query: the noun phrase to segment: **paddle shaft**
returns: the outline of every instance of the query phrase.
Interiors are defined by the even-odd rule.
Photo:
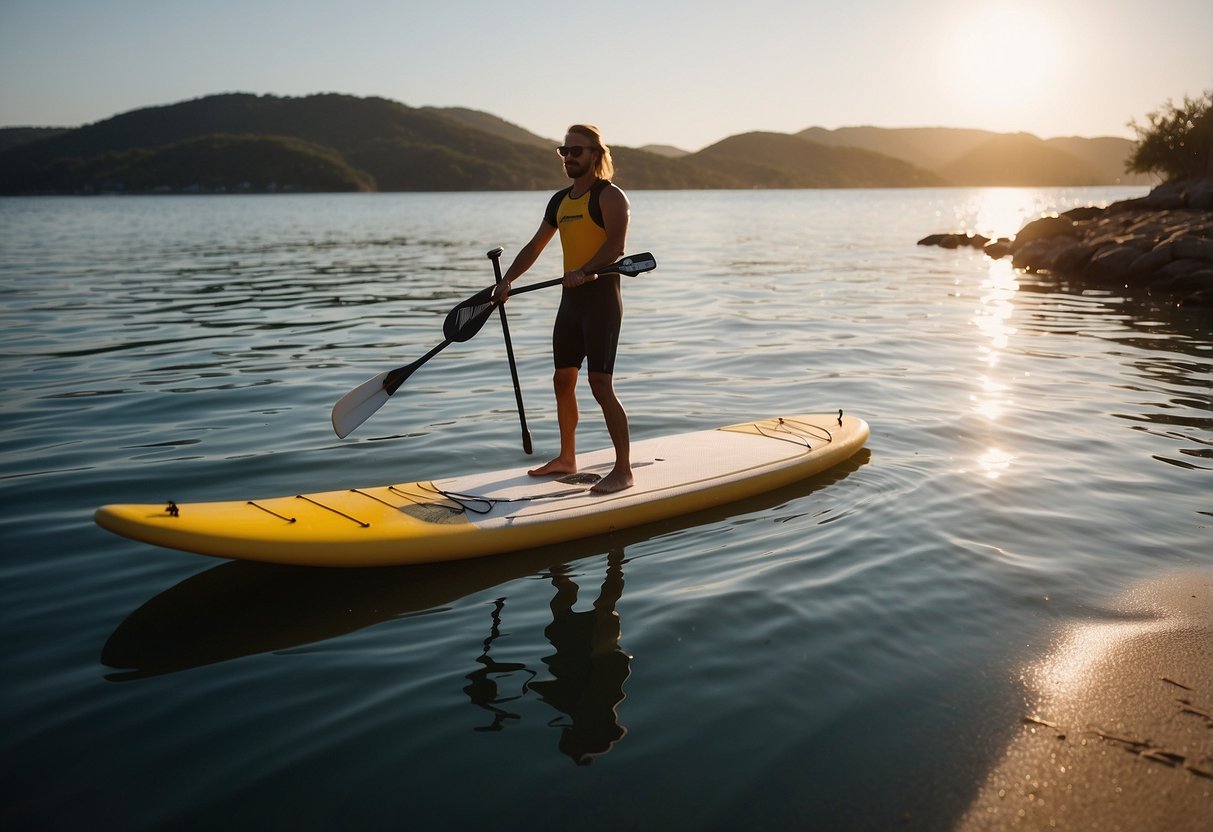
[[[388,373],[383,382],[383,387],[390,396],[417,370],[453,342],[447,339],[437,345],[420,358],[408,365],[397,368]]]
[[[530,455],[533,451],[532,437],[528,429],[519,378],[508,325],[505,304],[499,304],[498,308],[515,395],[521,428],[523,449],[526,454]],[[488,252],[487,256],[492,262],[496,283],[500,284],[502,276],[499,260],[503,250],[500,246]]]
[[[433,348],[420,358],[410,364],[395,369],[389,372],[383,382],[383,388],[391,395],[395,393],[404,382],[417,370],[444,349],[457,339],[447,338]],[[557,285],[562,282],[562,277],[522,287],[513,291],[513,295]],[[484,323],[482,319],[469,331],[464,331],[457,340],[464,341],[468,340],[477,333]],[[519,400],[521,396],[519,387],[518,392]],[[501,304],[497,306],[504,312]],[[507,329],[507,345],[509,344]]]

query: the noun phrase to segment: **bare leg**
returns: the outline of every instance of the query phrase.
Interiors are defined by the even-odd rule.
[[[557,368],[553,378],[560,436],[560,454],[542,466],[528,471],[531,476],[573,473],[577,472],[575,435],[579,417],[576,396],[576,388],[578,373],[578,367]]]
[[[613,376],[607,373],[589,372],[590,386],[595,398],[602,409],[607,428],[613,444],[616,456],[615,464],[611,472],[592,487],[591,491],[598,493],[612,493],[632,487],[635,483],[630,463],[630,436],[627,414],[617,397],[613,388]]]

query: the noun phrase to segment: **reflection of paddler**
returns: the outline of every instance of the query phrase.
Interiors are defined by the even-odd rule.
[[[552,570],[552,580],[557,592],[550,604],[554,619],[544,632],[557,652],[543,660],[554,678],[527,684],[548,704],[570,717],[572,721],[564,722],[558,718],[549,724],[563,728],[558,748],[579,764],[589,764],[594,756],[607,752],[627,731],[618,722],[616,707],[624,698],[623,686],[630,673],[630,657],[619,647],[620,623],[615,607],[623,592],[622,550],[615,549],[609,555],[607,573],[592,611],[574,612],[578,588],[562,568]]]
[[[500,698],[497,684],[492,677],[511,674],[517,671],[528,673],[533,679],[535,672],[528,669],[524,664],[511,662],[507,663],[497,662],[489,656],[490,646],[500,635],[501,614],[505,599],[501,598],[495,600],[490,636],[484,640],[482,654],[475,660],[484,666],[466,675],[470,682],[463,690],[476,705],[489,711],[494,715],[491,725],[476,728],[477,731],[502,731],[505,719],[520,719],[520,715],[498,708],[499,704],[517,699],[522,695]]]

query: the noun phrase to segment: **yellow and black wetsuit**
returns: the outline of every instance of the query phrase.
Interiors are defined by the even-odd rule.
[[[553,331],[553,355],[555,368],[579,367],[586,359],[589,371],[612,374],[623,315],[623,307],[619,274],[606,274],[593,281],[574,288],[564,288]],[[565,271],[579,269],[596,254],[606,238],[598,202],[601,191],[609,185],[609,181],[597,180],[588,191],[576,199],[571,198],[572,186],[555,194],[549,202],[544,220],[560,233]]]

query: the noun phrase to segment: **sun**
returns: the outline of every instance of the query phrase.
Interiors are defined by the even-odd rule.
[[[975,116],[988,113],[1021,111],[1046,93],[1058,66],[1059,37],[1054,22],[1049,16],[1026,5],[993,4],[976,7],[961,16],[951,34],[951,43],[945,47],[948,78],[961,105],[970,109]]]

